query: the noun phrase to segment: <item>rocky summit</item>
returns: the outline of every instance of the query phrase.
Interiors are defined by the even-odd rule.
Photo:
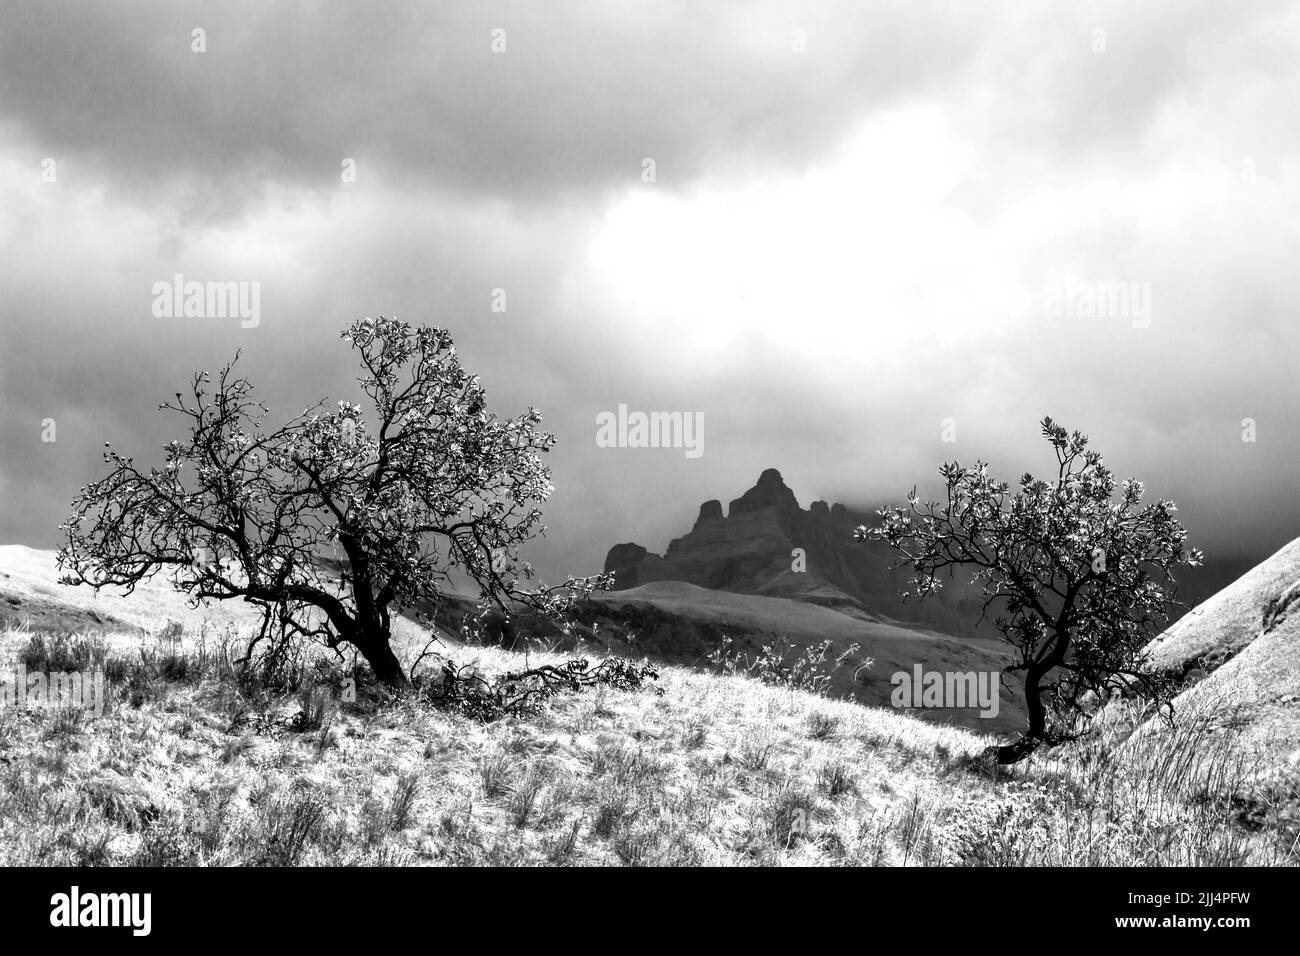
[[[975,591],[961,578],[946,583],[940,594],[923,602],[900,598],[907,581],[905,572],[892,570],[897,556],[885,543],[853,541],[852,530],[859,525],[875,523],[875,515],[816,500],[804,510],[776,468],[762,471],[755,485],[728,504],[725,514],[720,500],[704,501],[691,531],[671,541],[662,556],[637,543],[619,543],[609,550],[604,569],[615,574],[615,589],[629,589],[657,581],[682,581],[706,588],[792,599],[822,605],[865,620],[884,617],[933,627],[957,636],[975,634],[981,608]]]

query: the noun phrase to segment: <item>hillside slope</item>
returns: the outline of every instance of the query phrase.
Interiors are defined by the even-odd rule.
[[[623,604],[650,606],[669,612],[684,620],[705,623],[750,639],[741,643],[741,647],[756,645],[755,634],[770,639],[785,635],[794,645],[807,646],[829,639],[832,656],[837,656],[856,643],[861,647],[854,660],[872,659],[872,666],[856,672],[849,666],[838,671],[831,684],[832,691],[874,706],[891,706],[892,675],[901,670],[911,674],[919,664],[923,671],[998,672],[1013,660],[1004,645],[989,640],[960,639],[875,616],[852,617],[828,608],[791,599],[705,589],[688,583],[665,581],[595,597],[594,601],[613,607]],[[994,718],[981,718],[974,709],[933,708],[915,711],[918,717],[940,723],[951,723],[983,732],[1008,732],[1023,729],[1025,718],[1020,686],[1013,678],[1002,677],[999,714]]]
[[[519,614],[491,639],[508,648],[521,649],[530,643],[559,649],[596,648],[606,653],[707,670],[714,669],[708,658],[729,638],[731,655],[750,659],[785,639],[790,646],[784,657],[789,663],[808,649],[828,640],[830,659],[847,653],[853,643],[859,646],[832,675],[828,692],[874,706],[891,707],[892,676],[901,670],[912,676],[918,666],[924,671],[997,673],[1012,660],[1004,645],[988,640],[955,638],[864,613],[852,617],[832,609],[795,600],[709,589],[682,582],[661,581],[622,591],[598,593],[572,611],[574,628],[567,635],[554,623],[528,613]],[[1021,730],[1026,722],[1021,686],[1016,676],[1000,676],[999,710],[995,716],[982,717],[978,708],[918,708],[910,712],[926,721],[966,727],[980,733],[1008,733]],[[443,600],[436,618],[444,632],[457,635],[474,602],[454,597]]]
[[[105,588],[97,593],[91,587],[60,584],[56,552],[17,545],[0,545],[0,627],[24,626],[34,630],[71,630],[106,627],[118,633],[148,634],[157,632],[170,620],[193,633],[201,628],[252,628],[261,623],[260,610],[238,599],[193,607],[185,595],[174,588],[164,573],[139,584],[130,596],[124,596],[118,588]],[[402,619],[393,626],[399,637],[407,638],[420,630],[412,623]]]
[[[550,698],[536,713],[486,722],[424,699],[391,699],[366,687],[354,703],[337,695],[346,667],[327,654],[289,686],[249,684],[232,671],[233,652],[252,634],[237,605],[192,609],[166,590],[91,598],[44,582],[53,557],[25,549],[2,550],[0,576],[7,593],[44,617],[48,628],[28,618],[0,629],[0,667],[20,660],[51,673],[68,666],[31,655],[107,650],[115,677],[101,713],[38,706],[0,709],[0,865],[568,865],[1203,865],[1295,863],[1294,824],[1277,801],[1246,804],[1259,812],[1243,827],[1239,802],[1186,797],[1184,762],[1163,735],[1121,747],[1136,721],[1115,714],[1098,736],[1006,770],[980,757],[993,738],[916,719],[913,713],[828,699],[750,679],[665,666],[657,683],[663,693],[605,687]],[[871,625],[878,653],[915,653],[919,632],[884,621],[864,622],[788,600],[709,592],[674,583],[603,596],[588,609],[603,619],[666,620],[664,627],[806,627],[836,642],[861,636],[854,626]],[[567,655],[450,643],[442,649],[450,660],[488,678],[542,664],[563,664]],[[411,625],[401,634],[399,654],[409,665],[428,636]],[[151,635],[189,612],[181,639],[162,649]],[[133,624],[87,628],[83,600],[99,618]],[[1172,744],[1178,754],[1201,754],[1196,736]],[[1289,600],[1276,620],[1293,621]]]
[[[891,675],[898,670],[997,671],[1010,660],[999,645],[985,640],[960,641],[936,632],[908,628],[888,619],[865,614],[853,618],[817,605],[787,599],[709,590],[681,582],[659,582],[638,588],[596,595],[576,612],[576,639],[618,655],[643,656],[665,663],[701,668],[725,635],[738,653],[752,654],[783,635],[800,648],[830,639],[834,657],[856,642],[861,650],[833,676],[831,692],[877,706],[890,706]],[[92,588],[59,585],[55,553],[19,546],[1,546],[0,551],[0,626],[21,624],[35,630],[73,630],[96,627],[141,634],[157,630],[169,619],[192,631],[218,620],[228,627],[254,628],[261,620],[258,610],[237,600],[195,609],[161,575],[140,585],[129,599],[109,588],[96,595]],[[1023,727],[1024,712],[1018,685],[1008,679],[1003,683],[998,716],[985,719],[974,709],[927,708],[914,712],[927,721],[964,726],[982,733],[1007,733]],[[572,648],[576,644],[551,623],[522,615],[514,630],[558,647]],[[444,640],[453,640],[472,601],[449,596],[440,617]],[[400,617],[394,625],[399,642],[419,645],[424,631],[412,620]],[[854,675],[856,664],[873,657],[875,665]]]
[[[1195,679],[1210,673],[1248,647],[1261,633],[1267,608],[1300,578],[1300,538],[1288,544],[1232,583],[1184,615],[1148,646],[1153,666],[1159,670]]]
[[[1149,646],[1152,667],[1184,681],[1185,690],[1174,699],[1175,712],[1184,721],[1206,720],[1213,735],[1232,739],[1232,746],[1284,792],[1292,792],[1300,782],[1300,541],[1296,539],[1179,620]]]
[[[141,583],[130,598],[123,598],[113,589],[105,589],[98,593],[88,586],[74,587],[60,584],[55,552],[14,545],[0,546],[0,624],[26,623],[34,629],[59,626],[66,629],[94,625],[110,626],[118,630],[145,632],[167,619],[175,620],[187,627],[196,627],[213,616],[211,610],[190,608],[184,595],[176,591],[162,575]],[[239,624],[251,624],[259,617],[252,608],[239,602],[227,602],[219,616]]]

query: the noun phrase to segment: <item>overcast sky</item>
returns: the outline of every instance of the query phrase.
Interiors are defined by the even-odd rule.
[[[767,466],[779,468],[803,505],[817,498],[864,504],[901,497],[947,458],[986,459],[1009,480],[1052,460],[1035,424],[1044,413],[1089,433],[1111,467],[1179,503],[1184,521],[1210,556],[1267,553],[1300,534],[1297,397],[1300,392],[1300,6],[1294,3],[878,3],[337,3],[0,3],[0,542],[52,546],[71,496],[98,472],[105,439],[147,462],[177,430],[154,410],[197,369],[214,369],[242,347],[246,373],[285,418],[319,396],[351,396],[351,354],[336,332],[356,317],[381,314],[446,326],[502,414],[536,404],[557,436],[548,540],[529,554],[548,577],[598,571],[610,544],[632,539],[658,552],[690,526],[701,500],[737,498]],[[188,280],[260,282],[260,321],[154,316],[152,287],[179,272]],[[596,416],[619,407],[703,414],[704,451],[597,447]],[[1150,296],[1147,315],[1054,315],[1050,300],[1111,282]],[[493,289],[505,289],[506,312],[493,312]],[[42,442],[44,420],[55,419],[57,441]]]

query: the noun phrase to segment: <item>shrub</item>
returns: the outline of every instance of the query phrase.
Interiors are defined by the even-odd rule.
[[[855,642],[837,656],[830,655],[832,642],[828,640],[802,647],[792,644],[785,635],[773,643],[762,645],[758,653],[751,656],[732,650],[733,640],[725,634],[720,643],[706,658],[718,673],[741,674],[757,678],[765,683],[825,696],[836,673],[852,666],[855,671],[870,667],[874,662],[869,658],[854,666],[853,659],[861,647]]]

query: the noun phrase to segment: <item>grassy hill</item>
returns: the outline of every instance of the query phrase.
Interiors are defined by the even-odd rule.
[[[860,648],[855,660],[872,659],[871,667],[858,671],[848,666],[836,672],[831,681],[832,693],[877,706],[888,706],[893,687],[890,676],[920,664],[924,670],[997,672],[1013,660],[1004,644],[987,639],[954,637],[874,615],[852,616],[805,601],[705,589],[684,582],[660,581],[627,590],[598,595],[594,600],[605,606],[646,605],[664,610],[680,619],[711,625],[717,630],[744,636],[746,647],[782,634],[799,647],[829,639],[835,656],[857,643]],[[1005,733],[1018,731],[1026,722],[1020,686],[1014,678],[1005,678],[997,718],[984,719],[972,710],[937,708],[916,711],[922,719],[984,732]]]
[[[1175,708],[1189,718],[1204,720],[1212,737],[1225,737],[1246,750],[1266,754],[1266,772],[1285,786],[1300,780],[1300,543],[1299,539],[1286,546],[1175,623],[1151,647],[1153,666],[1186,680],[1186,689],[1175,700]]]
[[[1175,733],[1134,734],[1139,715],[1116,709],[1089,738],[1005,771],[980,756],[993,738],[893,711],[674,665],[662,668],[660,693],[603,688],[553,697],[536,715],[481,722],[431,704],[365,692],[349,704],[332,691],[339,667],[309,660],[279,687],[239,680],[232,665],[250,634],[246,609],[188,609],[164,588],[122,597],[66,591],[39,577],[40,553],[4,548],[0,572],[8,619],[0,636],[4,667],[106,666],[112,680],[104,712],[0,708],[0,864],[372,864],[1073,865],[1294,863],[1299,830],[1280,792],[1253,784],[1229,749],[1208,749],[1198,724]],[[451,644],[444,649],[451,660],[489,675],[565,659],[569,654]],[[728,600],[668,589],[642,595],[728,620]],[[404,623],[399,650],[410,662],[427,635]],[[1219,768],[1210,778],[1186,772],[1193,760]]]
[[[1151,644],[1152,664],[1158,669],[1196,680],[1212,672],[1249,646],[1263,630],[1266,611],[1300,578],[1300,538],[1286,546],[1184,615]]]
[[[709,667],[709,656],[726,637],[734,655],[753,659],[763,647],[788,642],[788,658],[824,641],[829,643],[828,657],[845,656],[844,664],[830,674],[829,693],[875,706],[890,706],[893,674],[921,665],[924,671],[997,673],[1012,660],[1005,645],[988,639],[954,637],[858,610],[849,613],[800,600],[708,589],[684,582],[660,581],[625,590],[597,594],[574,612],[574,632],[566,635],[552,623],[526,613],[516,617],[514,633],[537,635],[548,648],[564,650],[581,645],[624,657],[647,656],[660,662],[695,668]],[[914,710],[914,716],[936,723],[964,727],[982,733],[1013,734],[1026,725],[1021,685],[1017,675],[1002,675],[997,716],[981,717],[977,709],[936,707]],[[436,616],[446,633],[456,634],[475,602],[455,596],[445,599]]]

